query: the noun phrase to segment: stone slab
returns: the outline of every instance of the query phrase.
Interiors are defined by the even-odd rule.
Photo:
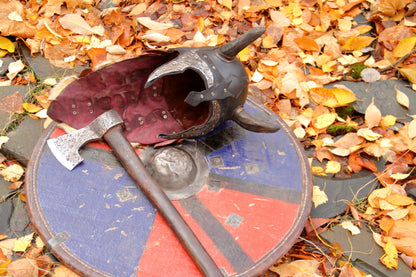
[[[30,51],[24,44],[20,44],[20,50],[25,58],[27,62],[33,71],[35,75],[41,82],[48,78],[55,78],[59,80],[63,77],[71,75],[79,75],[80,72],[86,68],[89,66],[76,66],[72,69],[64,68],[60,68],[55,66],[50,63],[48,59],[46,59],[39,54],[35,54],[35,56],[31,56]]]
[[[402,80],[397,80],[392,79],[388,80],[378,81],[370,83],[346,81],[336,82],[325,87],[330,88],[337,84],[341,84],[344,85],[355,93],[358,100],[352,104],[355,108],[357,112],[364,114],[366,109],[373,99],[375,104],[381,112],[383,116],[390,114],[396,117],[399,122],[409,122],[413,119],[408,115],[412,115],[416,114],[416,92],[411,89],[409,82]],[[399,104],[396,99],[396,89],[396,88],[406,94],[409,98],[410,108],[408,109]]]
[[[338,225],[331,229],[321,234],[321,237],[325,240],[330,243],[336,242],[340,244],[345,258],[349,260],[354,266],[367,274],[371,274],[372,276],[383,277],[396,277],[411,276],[411,270],[399,257],[398,269],[389,269],[382,264],[379,260],[383,255],[384,253],[383,249],[374,242],[371,231],[368,226],[364,224],[360,234],[354,236],[347,230]]]
[[[364,168],[363,170],[349,177],[343,178],[330,175],[326,176],[314,175],[314,185],[319,186],[320,190],[324,191],[328,198],[327,202],[316,207],[313,204],[310,214],[311,218],[332,218],[344,212],[349,202],[352,202],[367,197],[370,192],[376,188],[379,184],[372,172]],[[373,160],[379,171],[384,170],[385,164],[385,160]],[[323,166],[320,162],[313,158],[312,166]],[[308,157],[313,157],[312,149],[308,149],[307,152]]]
[[[18,198],[16,197],[0,204],[0,233],[12,238],[16,237],[20,237],[29,234],[33,232],[30,228],[30,221],[26,207],[26,204]]]
[[[15,190],[8,188],[11,184],[11,182],[6,181],[1,175],[0,178],[0,203],[4,202],[12,193]],[[0,215],[1,217],[1,213],[0,211]],[[1,221],[0,219],[0,223],[1,225]]]
[[[43,131],[43,121],[27,117],[12,131],[7,134],[10,140],[3,145],[1,150],[5,155],[14,159],[23,165],[27,166],[28,161],[36,143],[40,136]]]
[[[28,88],[25,86],[19,85],[15,85],[17,86],[8,86],[0,87],[0,100],[15,93],[15,92],[19,92],[22,96],[24,98],[28,93]],[[0,131],[6,129],[9,125],[15,118],[16,117],[12,113],[8,113],[0,111]]]

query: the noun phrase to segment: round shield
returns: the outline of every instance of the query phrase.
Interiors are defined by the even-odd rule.
[[[206,136],[157,149],[150,147],[141,151],[140,156],[144,163],[225,276],[258,276],[289,250],[300,233],[310,210],[312,183],[309,167],[302,148],[289,128],[276,114],[249,98],[246,102],[245,109],[256,117],[277,122],[282,127],[278,132],[269,134],[249,132],[232,122],[227,122]],[[85,160],[70,172],[57,161],[46,144],[47,139],[65,134],[52,123],[41,137],[30,160],[26,178],[27,202],[32,222],[40,235],[58,258],[69,267],[86,276],[201,276],[200,272],[158,212],[118,162],[106,144],[102,142],[89,143],[79,152]]]

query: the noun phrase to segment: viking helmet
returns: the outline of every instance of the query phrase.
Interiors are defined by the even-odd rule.
[[[194,48],[188,47],[176,48],[165,51],[150,51],[138,57],[113,64],[91,73],[69,84],[49,107],[48,114],[55,121],[64,122],[75,128],[79,128],[88,124],[106,110],[115,109],[125,121],[125,135],[130,141],[145,144],[153,144],[166,140],[197,137],[209,133],[225,121],[231,119],[247,130],[258,132],[275,132],[280,128],[277,124],[261,121],[247,113],[243,107],[247,96],[248,76],[243,66],[236,56],[239,52],[264,33],[264,27],[252,29],[238,38],[220,47],[206,47]]]

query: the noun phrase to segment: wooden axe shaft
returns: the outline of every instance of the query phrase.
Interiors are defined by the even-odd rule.
[[[193,260],[201,272],[205,276],[214,277],[224,276],[219,269],[200,242],[196,236],[187,224],[161,188],[160,188],[146,169],[143,163],[129,142],[123,134],[123,130],[121,125],[116,125],[110,129],[105,133],[104,138],[129,174],[146,195],[153,203],[181,243],[184,248]]]

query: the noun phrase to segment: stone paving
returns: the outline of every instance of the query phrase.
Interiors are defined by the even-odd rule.
[[[412,111],[405,111],[399,104],[395,105],[396,101],[387,101],[396,86],[402,91],[409,95],[412,109],[416,109],[416,99],[412,90],[408,87],[406,82],[389,80],[376,82],[371,84],[352,82],[341,82],[352,89],[362,101],[357,101],[356,109],[362,113],[365,109],[365,103],[374,98],[376,103],[380,105],[380,109],[403,119],[409,121],[407,114],[416,114]],[[315,177],[315,184],[324,189],[331,201],[312,210],[311,217],[316,218],[331,218],[343,212],[347,202],[339,200],[352,200],[355,192],[359,190],[361,186],[373,178],[373,174],[364,173],[348,179]],[[16,196],[18,192],[9,188],[10,183],[0,178],[0,233],[5,234],[12,238],[21,236],[31,233],[30,222],[25,203]],[[25,117],[17,127],[13,127],[7,134],[9,141],[2,146],[1,152],[6,156],[14,159],[23,165],[27,166],[30,156],[37,141],[43,131],[43,121]],[[50,77],[58,78],[79,73],[84,68],[78,67],[72,70],[65,70],[53,66],[45,59],[38,55],[32,58],[27,48],[23,45],[19,45],[19,50],[24,60],[31,68],[38,79],[42,81]],[[380,248],[376,246],[371,238],[367,238],[368,233],[364,227],[362,235],[347,238],[347,231],[337,227],[324,233],[322,237],[330,242],[347,243],[351,241],[356,253],[382,253]],[[386,271],[378,261],[379,255],[354,255],[353,259],[361,270],[374,276],[410,276],[406,266],[401,266],[401,271]],[[25,98],[30,96],[32,89],[28,86],[9,86],[0,88],[0,100],[17,92]],[[7,130],[13,123],[14,115],[0,110],[0,130]],[[2,57],[3,65],[0,69],[0,74],[4,74],[6,66],[14,59]],[[365,197],[378,183],[373,183],[361,192],[360,197]],[[382,160],[378,165],[383,166]]]

